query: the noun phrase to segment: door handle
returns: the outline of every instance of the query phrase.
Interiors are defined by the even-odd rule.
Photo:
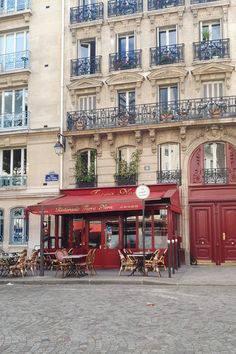
[[[225,241],[226,237],[225,231],[224,233],[223,231],[222,236],[223,241]]]

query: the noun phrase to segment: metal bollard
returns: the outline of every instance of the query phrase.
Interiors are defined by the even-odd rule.
[[[178,240],[176,237],[175,242],[175,269],[178,270],[178,262],[179,264],[178,257]]]
[[[167,242],[168,246],[168,277],[171,278],[171,268],[170,264],[171,262],[170,243],[172,241],[168,240]]]
[[[172,253],[171,251],[172,255],[172,274],[175,274],[175,268],[174,264],[175,262],[174,257],[175,259],[174,248],[174,244],[175,242],[173,238],[172,241]]]

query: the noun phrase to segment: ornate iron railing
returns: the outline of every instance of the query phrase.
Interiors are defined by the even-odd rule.
[[[5,187],[19,187],[26,186],[27,180],[27,176],[25,175],[3,175],[5,176],[0,176],[0,188]]]
[[[20,51],[22,52],[17,52],[8,54],[0,55],[0,73],[3,72],[15,70],[24,69],[29,68],[30,54],[30,52],[28,51]]]
[[[181,184],[181,170],[164,170],[160,171],[157,171],[157,183],[163,183],[161,184],[170,183]]]
[[[96,20],[103,19],[104,7],[103,3],[99,1],[99,3],[87,5],[76,7],[71,8],[70,11],[70,23],[73,24],[84,22],[94,21]]]
[[[226,184],[228,179],[228,169],[226,168],[213,168],[211,169],[204,169],[203,172],[203,179],[205,184]]]
[[[209,119],[232,118],[236,117],[236,96],[226,96],[224,97],[216,97],[209,99],[193,99],[177,101],[170,101],[165,103],[165,106],[161,103],[157,103],[137,105],[121,112],[118,107],[104,108],[88,111],[73,111],[67,113],[67,131],[97,129],[106,128],[112,128],[124,126],[151,124],[161,124],[167,122],[172,122]]]
[[[138,180],[138,176],[136,175],[130,176],[116,175],[115,178],[116,185],[120,186],[125,185],[136,185]]]
[[[71,76],[78,76],[85,75],[96,74],[101,72],[101,56],[97,56],[91,58],[89,57],[81,58],[73,60],[71,60]]]
[[[150,64],[151,66],[160,65],[170,64],[182,62],[184,61],[184,44],[177,44],[175,45],[163,46],[152,48],[150,48]]]
[[[138,13],[143,11],[143,1],[141,0],[110,0],[112,1],[108,1],[108,17],[113,17],[125,15],[129,15],[134,13]]]
[[[179,6],[184,5],[184,0],[148,0],[148,9],[149,11],[161,9],[171,7],[175,7]]]
[[[5,14],[13,13],[30,9],[30,1],[28,0],[15,0],[17,1],[2,0],[0,3],[0,15]]]
[[[141,68],[141,50],[135,50],[131,51],[127,51],[122,53],[118,53],[110,54],[109,59],[109,65],[110,71],[126,70],[136,68]]]
[[[0,131],[3,130],[15,130],[24,129],[28,128],[29,118],[29,112],[20,112],[22,113],[18,113],[4,114],[0,115]]]
[[[203,3],[214,2],[218,0],[191,0],[191,2],[190,0],[191,4],[198,4]]]
[[[214,40],[197,42],[193,43],[194,56],[194,60],[207,60],[221,58],[229,58],[230,56],[230,52],[229,39],[221,39],[217,40]]]

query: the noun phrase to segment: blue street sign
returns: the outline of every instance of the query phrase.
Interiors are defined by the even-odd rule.
[[[46,175],[45,176],[45,182],[58,181],[59,179],[59,175],[54,172],[50,172]]]

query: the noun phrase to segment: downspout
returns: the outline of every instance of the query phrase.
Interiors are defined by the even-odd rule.
[[[61,56],[60,62],[61,60],[60,85],[60,134],[63,134],[64,118],[64,47],[65,43],[64,38],[65,16],[65,0],[62,0],[61,5],[61,52],[60,56]],[[60,155],[59,169],[60,183],[59,182],[60,191],[63,187],[63,168],[64,154],[62,154],[63,155]],[[66,145],[66,140],[65,143]]]

